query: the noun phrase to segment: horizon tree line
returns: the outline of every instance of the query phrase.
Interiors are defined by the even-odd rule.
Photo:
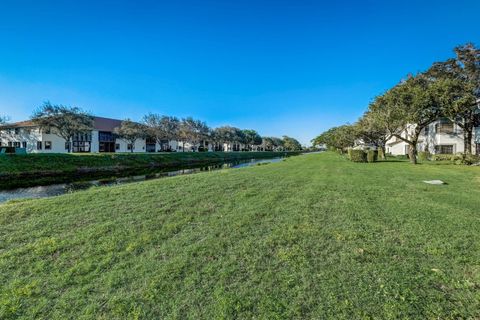
[[[211,143],[212,148],[216,151],[224,151],[223,145],[227,145],[227,151],[257,151],[262,148],[267,149],[278,149],[282,151],[300,151],[302,147],[298,140],[288,136],[279,137],[263,137],[256,131],[252,129],[242,129],[230,126],[223,126],[215,128],[211,128],[203,121],[188,117],[182,119],[172,116],[149,113],[138,122],[127,119],[123,120],[120,126],[114,129],[114,134],[131,145],[130,151],[133,152],[135,142],[139,139],[150,139],[160,146],[160,151],[170,151],[169,141],[177,141],[181,143],[182,151],[185,151],[185,144],[190,144],[193,151],[208,151],[207,142]],[[51,131],[65,140],[68,152],[72,152],[72,144],[75,134],[89,133],[94,128],[94,117],[89,113],[77,107],[72,107],[61,105],[55,105],[50,102],[46,102],[34,111],[31,120],[43,130]],[[8,121],[8,117],[0,117],[0,124],[4,124]]]
[[[472,141],[474,128],[480,125],[480,51],[472,42],[454,48],[455,56],[445,61],[435,62],[428,70],[409,75],[392,88],[374,98],[361,118],[355,124],[347,124],[329,129],[312,140],[313,145],[325,144],[332,148],[343,151],[354,146],[358,140],[384,150],[387,142],[390,138],[394,137],[408,144],[408,154],[411,163],[417,164],[418,144],[419,138],[429,124],[441,118],[445,118],[459,126],[463,130],[464,150],[464,157],[470,156],[472,152]]]

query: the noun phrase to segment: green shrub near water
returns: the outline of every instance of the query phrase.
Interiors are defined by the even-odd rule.
[[[355,150],[353,148],[350,152],[350,160],[353,162],[367,162],[367,154],[365,151],[361,150]]]
[[[374,150],[369,150],[366,152],[367,156],[367,162],[370,163],[376,162],[378,159],[378,151]]]

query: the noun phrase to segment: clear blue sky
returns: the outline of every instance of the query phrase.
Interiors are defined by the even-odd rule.
[[[454,46],[470,41],[480,45],[480,1],[281,1],[227,1],[44,1],[0,0],[0,114],[8,114],[13,121],[29,118],[33,109],[48,100],[54,103],[78,106],[100,116],[139,120],[145,113],[152,112],[182,117],[190,115],[203,120],[212,126],[229,124],[243,128],[255,128],[263,135],[292,135],[305,144],[324,129],[347,122],[353,122],[361,115],[372,98],[393,85],[408,73],[426,69],[433,61],[450,58]]]

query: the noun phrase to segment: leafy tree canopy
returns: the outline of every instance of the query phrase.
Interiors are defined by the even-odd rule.
[[[71,107],[60,105],[54,105],[49,102],[46,102],[34,112],[34,113],[30,119],[42,129],[48,130],[66,140],[67,142],[71,142],[74,135],[78,133],[89,133],[93,128],[94,123],[93,118],[90,114],[77,107]],[[68,151],[71,151],[70,143],[68,145]]]
[[[120,127],[115,128],[114,133],[119,137],[124,140],[128,143],[132,145],[130,151],[133,152],[134,146],[137,139],[142,139],[147,137],[147,129],[145,125],[129,120],[131,119],[127,119],[122,122]]]
[[[349,124],[338,126],[339,127],[334,127],[324,132],[312,140],[312,145],[316,146],[324,144],[331,148],[342,150],[344,150],[350,147],[353,147],[355,142],[356,136],[356,131],[354,126]]]
[[[178,138],[180,122],[178,118],[170,116],[160,115],[151,113],[143,117],[143,122],[147,129],[147,134],[151,137],[155,138],[156,142],[160,144],[163,140],[174,140]]]
[[[302,147],[299,141],[291,137],[287,136],[283,136],[283,148],[284,146],[285,150],[292,151],[298,151],[302,150]]]

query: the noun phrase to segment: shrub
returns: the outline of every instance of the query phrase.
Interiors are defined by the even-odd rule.
[[[367,162],[372,163],[377,161],[378,155],[378,151],[374,150],[368,150],[367,153]]]
[[[367,155],[365,151],[361,150],[354,150],[352,149],[350,153],[351,158],[350,159],[351,161],[356,162],[367,162]]]
[[[421,161],[426,161],[430,159],[430,153],[427,151],[421,151],[423,152],[418,152],[418,159]]]
[[[352,148],[348,148],[347,153],[348,151],[348,159],[351,160],[352,160],[352,151],[353,149]]]
[[[466,155],[464,160],[463,163],[468,165],[475,164],[480,162],[480,156],[478,155]]]
[[[447,161],[454,162],[458,160],[463,160],[462,155],[454,154],[435,154],[431,157],[433,161]]]

